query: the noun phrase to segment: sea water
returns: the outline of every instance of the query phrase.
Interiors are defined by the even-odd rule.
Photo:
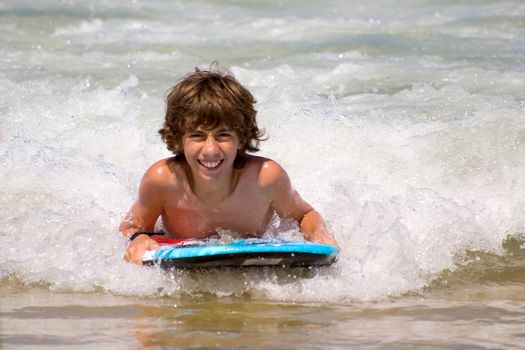
[[[311,348],[518,347],[523,343],[525,320],[525,7],[522,1],[322,1],[5,1],[0,2],[0,235],[1,344],[8,348],[62,345],[91,348],[126,348],[138,346],[211,347]],[[339,260],[332,268],[167,273],[124,263],[121,258],[127,243],[118,233],[118,225],[137,196],[137,186],[145,170],[156,160],[171,156],[157,133],[163,122],[165,91],[187,73],[214,63],[230,71],[256,96],[259,126],[268,132],[259,154],[276,160],[288,171],[295,189],[324,216],[330,231],[342,247]],[[280,236],[297,236],[297,228],[276,228]]]

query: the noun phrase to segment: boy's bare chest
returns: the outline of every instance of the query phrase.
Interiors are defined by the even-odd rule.
[[[211,204],[206,204],[198,200],[191,196],[173,198],[167,202],[162,216],[165,229],[172,235],[178,238],[203,238],[208,237],[216,233],[218,229],[222,229],[231,230],[242,235],[259,235],[263,233],[271,217],[271,210],[269,200],[259,193],[249,191],[240,195],[234,195],[219,203]]]

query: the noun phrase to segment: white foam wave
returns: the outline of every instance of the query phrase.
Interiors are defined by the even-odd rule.
[[[101,32],[104,28],[104,21],[99,18],[95,18],[89,21],[82,21],[76,25],[59,28],[56,29],[53,34],[55,36],[67,36],[83,34],[95,34]]]

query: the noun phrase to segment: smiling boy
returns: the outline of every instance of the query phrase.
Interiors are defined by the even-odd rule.
[[[165,234],[172,239],[205,238],[216,235],[219,229],[230,230],[242,236],[260,237],[266,229],[274,212],[281,218],[296,219],[306,240],[337,245],[336,241],[328,234],[323,218],[292,188],[288,175],[274,160],[247,154],[247,152],[256,152],[263,135],[256,123],[255,99],[231,74],[213,70],[198,70],[186,76],[170,90],[167,96],[167,107],[164,126],[159,131],[168,148],[176,156],[158,161],[147,170],[140,184],[138,198],[120,227],[121,233],[127,237],[133,237],[124,255],[126,261],[141,264],[143,253],[149,249],[158,249],[159,243],[141,231],[152,232],[157,219],[161,217]]]

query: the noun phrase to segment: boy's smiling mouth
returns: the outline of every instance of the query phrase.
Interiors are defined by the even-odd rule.
[[[224,160],[223,159],[215,161],[208,161],[200,160],[199,158],[198,162],[200,165],[208,169],[212,170],[217,168],[222,164]]]

